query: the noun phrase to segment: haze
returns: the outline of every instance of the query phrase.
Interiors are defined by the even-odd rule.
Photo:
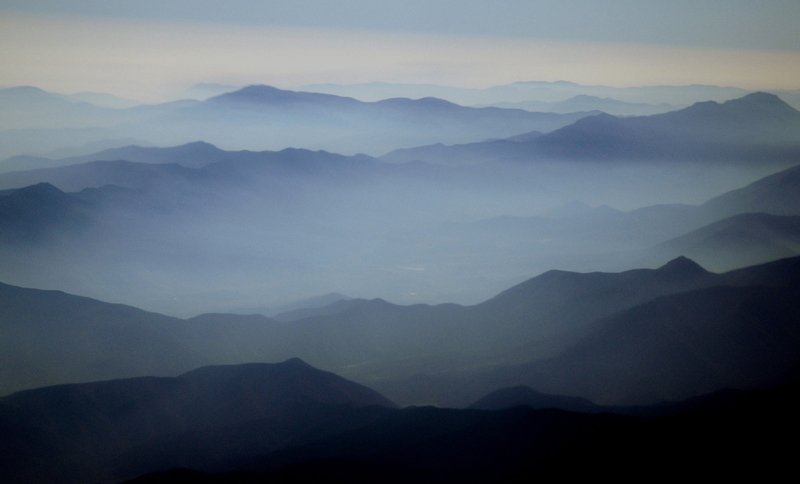
[[[795,471],[791,442],[800,429],[795,406],[800,385],[800,3],[793,1],[388,1],[7,1],[0,3],[0,444],[0,476],[10,484],[205,482],[529,482],[537,477],[638,480],[653,468],[675,479],[688,475],[779,480]]]
[[[483,87],[525,80],[567,80],[587,85],[597,84],[617,86],[706,84],[731,85],[749,89],[797,89],[800,76],[800,42],[795,28],[800,9],[796,2],[775,0],[763,2],[630,2],[626,1],[512,2],[383,2],[379,5],[368,2],[173,2],[81,2],[11,1],[0,4],[1,86],[32,85],[60,93],[95,91],[152,102],[167,99],[201,81],[240,86],[263,83],[291,89],[305,84],[383,82]]]

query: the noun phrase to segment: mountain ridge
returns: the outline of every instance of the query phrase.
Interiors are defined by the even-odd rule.
[[[700,102],[679,110],[646,116],[618,117],[604,113],[580,119],[571,124],[502,151],[484,143],[474,143],[468,146],[459,145],[435,151],[425,147],[389,153],[383,157],[396,161],[409,161],[409,156],[425,161],[448,160],[451,152],[475,152],[468,156],[486,161],[501,159],[537,160],[550,158],[573,160],[665,160],[702,158],[708,160],[749,160],[767,157],[775,162],[787,158],[800,159],[800,113],[775,95],[756,91],[741,98],[719,103],[712,101]]]
[[[321,425],[327,415],[364,407],[396,408],[392,402],[372,390],[332,374],[315,369],[296,357],[281,363],[202,367],[175,377],[144,377],[79,384],[69,384],[22,391],[0,399],[0,436],[17,445],[13,452],[0,457],[0,469],[7,469],[13,482],[83,482],[133,476],[159,469],[165,453],[174,459],[176,451],[188,451],[183,448],[158,451],[162,445],[182,446],[182,439],[192,440],[197,448],[219,449],[220,439],[206,440],[211,436],[231,435],[249,426],[267,430],[252,442],[260,449],[271,450],[292,441],[291,433],[309,425]],[[36,454],[46,457],[50,463],[47,469],[37,465]],[[27,440],[20,430],[43,440],[45,445]],[[141,454],[156,453],[151,462],[142,462]],[[221,452],[244,451],[229,441],[231,448]],[[11,429],[7,422],[12,420],[16,423]]]
[[[401,381],[425,369],[433,374],[463,369],[464,365],[482,368],[553,357],[591,336],[609,319],[667,298],[669,308],[678,308],[682,297],[725,288],[717,302],[728,311],[737,298],[727,296],[740,288],[755,299],[765,297],[756,288],[770,285],[773,291],[790,291],[798,281],[791,269],[800,264],[800,257],[719,275],[704,271],[686,259],[678,259],[658,269],[644,269],[613,273],[574,273],[552,270],[471,307],[452,304],[399,306],[379,299],[352,302],[343,310],[281,324],[264,317],[210,315],[184,320],[61,293],[0,286],[2,347],[3,365],[9,372],[5,392],[60,382],[140,375],[174,375],[193,367],[301,357],[316,367],[333,370],[361,382]],[[401,400],[381,386],[391,399]]]

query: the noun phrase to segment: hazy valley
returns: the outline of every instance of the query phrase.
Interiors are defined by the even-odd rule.
[[[122,482],[155,472],[132,482],[278,482],[338,478],[359,482],[513,479],[518,475],[554,477],[576,459],[609,473],[614,468],[611,448],[650,466],[676,461],[709,475],[722,458],[698,459],[703,444],[728,455],[783,456],[779,435],[791,433],[800,364],[800,125],[796,91],[769,93],[711,86],[612,88],[565,83],[519,83],[480,90],[403,84],[317,85],[297,92],[259,85],[161,104],[131,105],[122,99],[94,95],[72,98],[29,87],[0,89],[0,471],[11,482]],[[587,478],[593,474],[575,468],[567,474]]]

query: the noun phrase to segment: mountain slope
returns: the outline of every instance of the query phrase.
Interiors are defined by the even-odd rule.
[[[152,462],[142,459],[141,453],[159,449],[162,443],[179,440],[183,436],[194,441],[194,448],[219,449],[220,440],[205,440],[209,434],[221,433],[247,425],[268,426],[271,431],[263,434],[256,442],[229,440],[226,449],[215,451],[222,454],[247,452],[248,445],[264,453],[292,441],[291,432],[303,428],[299,418],[339,407],[355,408],[374,405],[393,407],[392,403],[374,391],[331,374],[314,369],[297,358],[278,364],[257,364],[200,368],[175,378],[159,378],[149,377],[43,388],[22,392],[0,399],[0,421],[8,422],[13,419],[16,430],[0,425],[5,441],[17,444],[16,455],[34,455],[37,449],[50,460],[49,469],[37,468],[35,460],[16,462],[3,458],[0,468],[13,469],[13,482],[22,482],[27,479],[39,482],[80,482],[112,477],[117,479],[155,470],[163,470],[159,467],[165,459],[174,465],[176,456],[164,457],[176,449],[157,452]],[[49,450],[26,447],[27,442],[18,437],[22,427],[46,440]]]
[[[477,306],[459,306],[454,304],[399,306],[380,300],[356,300],[339,311],[282,324],[260,316],[210,315],[184,320],[56,292],[0,286],[0,338],[4,393],[49,384],[146,375],[174,375],[200,365],[283,360],[297,355],[312,364],[365,383],[398,382],[417,374],[446,375],[468,370],[479,374],[497,367],[555,357],[604,327],[603,319],[634,309],[664,296],[677,296],[713,286],[755,286],[794,287],[791,271],[799,259],[789,259],[766,266],[720,275],[709,273],[687,259],[677,259],[659,269],[586,274],[551,271],[512,288]],[[720,311],[736,311],[736,299],[727,296],[715,299]],[[391,397],[406,402],[428,401],[423,388],[416,396]],[[499,387],[477,387],[470,391],[484,393]],[[501,386],[526,384],[518,378]]]
[[[753,265],[794,256],[800,255],[800,216],[783,216],[760,213],[746,213],[727,218],[658,245],[653,250],[666,257],[685,254],[700,262],[705,266],[717,271],[725,271],[745,265]]]
[[[173,375],[203,364],[238,363],[250,361],[272,361],[299,356],[322,368],[342,370],[362,380],[377,376],[405,375],[422,369],[460,365],[463,358],[476,352],[507,352],[509,345],[517,346],[534,341],[557,343],[549,352],[590,328],[593,319],[662,295],[707,285],[716,280],[712,273],[673,275],[668,272],[647,270],[628,273],[585,275],[553,272],[539,277],[478,306],[438,305],[396,306],[380,300],[354,302],[342,311],[297,321],[284,325],[265,318],[220,315],[183,320],[57,292],[0,285],[2,348],[3,392],[50,384],[145,375]],[[526,359],[534,357],[542,351],[530,349],[522,353]],[[575,308],[586,308],[583,316]],[[403,365],[389,364],[404,359]]]
[[[93,223],[89,214],[93,204],[64,193],[48,183],[39,183],[21,189],[0,193],[0,241],[8,247],[30,249],[48,242],[62,243],[64,238],[82,231]]]
[[[191,168],[200,168],[211,163],[221,161],[229,157],[230,153],[219,149],[209,143],[199,142],[194,142],[183,145],[163,148],[132,145],[119,148],[107,149],[88,155],[54,159],[25,156],[12,157],[0,162],[0,173],[80,164],[95,161],[107,161],[122,160],[141,163],[156,164],[172,163]]]
[[[543,333],[577,336],[588,330],[595,320],[665,295],[678,293],[722,283],[722,277],[707,271],[692,261],[680,256],[656,270],[643,269],[614,273],[590,273],[586,274],[552,270],[511,288],[475,307],[486,316],[507,321],[506,326],[512,321],[530,327],[535,322],[546,322],[548,326],[542,329]]]
[[[462,166],[507,158],[512,158],[517,156],[519,152],[519,143],[528,142],[544,135],[539,131],[533,131],[505,139],[485,141],[448,146],[439,143],[425,146],[395,150],[380,157],[381,160],[397,163],[416,161],[434,161],[439,164],[450,166]]]
[[[175,375],[203,365],[267,361],[276,359],[275,322],[270,320],[252,320],[245,318],[227,319],[223,322],[212,320],[183,320],[144,311],[128,306],[102,302],[61,292],[27,289],[1,284],[0,289],[0,375],[0,393],[5,394],[23,389],[56,384],[148,375],[164,376]]]
[[[6,173],[0,175],[0,189],[7,189],[23,187],[39,183],[47,183],[67,192],[78,192],[86,188],[96,188],[106,185],[115,185],[127,188],[142,188],[162,182],[173,184],[187,178],[197,177],[197,171],[174,164],[149,164],[115,160],[113,161],[94,161],[81,164]]]
[[[431,162],[451,162],[451,158],[461,156],[471,160],[532,160],[555,159],[582,160],[704,160],[767,161],[787,164],[800,159],[800,113],[773,94],[757,92],[724,103],[702,102],[680,110],[651,116],[617,117],[605,114],[581,118],[574,123],[523,143],[504,145],[489,142],[446,148],[417,148],[411,151],[390,153],[385,157],[394,161],[409,161],[409,155],[414,159]]]
[[[208,104],[232,106],[243,109],[262,109],[275,107],[282,108],[289,108],[315,106],[326,108],[347,108],[363,104],[352,98],[318,93],[283,90],[268,85],[251,85],[232,92],[224,93],[205,100]]]
[[[74,102],[34,88],[28,93],[6,90],[0,91],[0,108],[10,113],[0,125],[0,158],[18,155],[41,155],[53,151],[110,139],[134,138],[153,145],[177,145],[203,140],[221,147],[255,150],[278,150],[290,147],[332,151],[349,154],[363,153],[380,154],[394,149],[438,142],[455,143],[471,142],[491,137],[502,138],[533,130],[550,131],[567,125],[588,114],[533,113],[521,110],[494,108],[469,108],[433,98],[415,100],[398,98],[368,103],[345,97],[305,92],[283,90],[257,84],[202,101],[185,100],[154,105],[145,105],[122,109],[102,108],[86,103]]]
[[[540,138],[534,147],[541,155],[574,158],[611,159],[688,159],[692,158],[715,159],[746,159],[758,153],[762,156],[783,157],[788,153],[796,156],[800,131],[800,113],[774,95],[758,92],[720,104],[713,102],[698,103],[678,111],[644,117],[618,118],[603,115],[584,119]]]
[[[577,396],[605,404],[637,403],[679,399],[725,387],[747,388],[766,384],[772,379],[782,382],[794,380],[799,358],[797,290],[800,286],[800,256],[720,274],[709,274],[687,259],[677,259],[663,267],[661,276],[643,271],[631,271],[615,274],[581,274],[552,272],[533,279],[507,291],[511,305],[506,313],[495,314],[494,332],[506,331],[516,323],[527,329],[545,322],[563,330],[544,340],[524,339],[517,331],[517,344],[507,343],[502,358],[486,359],[484,366],[463,364],[448,371],[429,371],[425,374],[379,379],[370,385],[401,404],[421,400],[455,407],[467,406],[483,395],[500,388],[526,385],[541,393]],[[654,292],[670,287],[669,276],[688,285],[657,296]],[[485,338],[497,337],[490,332],[477,334]],[[772,352],[763,348],[779,341]]]
[[[719,287],[699,290],[657,299],[605,319],[595,333],[553,359],[500,370],[493,376],[498,380],[508,379],[526,384],[541,392],[580,396],[602,404],[634,404],[686,398],[723,388],[761,388],[797,380],[800,376],[800,360],[797,356],[800,345],[800,307],[796,304],[800,289],[796,286],[783,289],[751,287]]]
[[[494,391],[467,407],[472,409],[485,410],[499,410],[523,405],[536,409],[556,408],[568,411],[598,413],[602,408],[585,399],[555,395],[542,394],[526,386],[517,386]]]
[[[765,177],[746,186],[726,193],[710,200],[704,204],[703,208],[721,218],[741,213],[760,212],[776,215],[800,215],[800,166],[800,164]]]
[[[790,438],[797,430],[792,404],[798,395],[796,385],[772,390],[757,392],[721,392],[704,397],[701,405],[691,401],[671,407],[658,418],[633,418],[607,414],[597,415],[577,414],[560,411],[517,408],[499,411],[460,411],[432,408],[411,408],[398,412],[388,411],[370,425],[315,442],[286,449],[231,465],[238,473],[209,474],[177,470],[145,476],[130,482],[140,484],[172,482],[181,477],[203,483],[286,482],[495,482],[529,482],[533,478],[552,480],[570,478],[590,480],[605,476],[635,482],[649,469],[660,469],[660,474],[677,480],[689,473],[706,478],[725,478],[770,476],[779,479],[784,472],[791,472],[791,449],[780,440]],[[731,458],[740,464],[730,467]]]

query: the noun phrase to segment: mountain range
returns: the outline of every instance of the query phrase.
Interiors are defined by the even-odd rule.
[[[50,387],[17,393],[0,400],[0,431],[8,452],[4,452],[0,466],[9,482],[79,482],[130,477],[179,465],[208,469],[234,457],[241,459],[252,453],[263,453],[353,427],[353,423],[325,424],[325,418],[351,413],[357,408],[376,406],[393,408],[394,404],[375,392],[331,374],[314,369],[297,358],[282,363],[203,367],[173,378],[146,377]],[[223,440],[236,441],[223,449],[219,445]],[[47,460],[48,466],[38,466],[41,460]]]
[[[791,472],[794,403],[800,372],[800,113],[788,103],[797,92],[764,93],[712,86],[661,86],[628,88],[533,82],[476,90],[396,85],[323,86],[295,92],[267,86],[197,86],[198,99],[146,106],[91,93],[66,97],[29,87],[0,90],[0,157],[0,181],[0,480],[16,483],[154,482],[516,482],[569,477],[639,479],[657,470],[662,478],[783,478]],[[624,117],[597,112],[562,114],[453,104],[456,97],[482,103],[523,102],[644,109],[667,103],[669,112]]]
[[[144,147],[136,145],[108,149],[87,155],[57,159],[29,156],[18,156],[9,158],[0,162],[0,173],[16,171],[27,171],[37,169],[82,164],[95,161],[108,161],[123,160],[132,162],[154,164],[162,164],[173,163],[192,168],[201,168],[206,165],[226,159],[230,154],[208,143],[200,142],[195,142],[169,148]]]
[[[800,216],[798,170],[795,166],[761,178],[761,172],[774,172],[766,164],[732,170],[725,164],[673,164],[665,176],[663,163],[617,164],[482,164],[470,167],[446,167],[421,163],[391,164],[364,155],[350,156],[290,149],[277,152],[223,151],[205,143],[171,148],[128,148],[110,152],[140,160],[92,161],[65,166],[0,174],[0,260],[0,275],[6,282],[21,286],[54,288],[185,317],[204,312],[236,312],[335,291],[406,303],[436,301],[475,303],[552,266],[575,271],[618,271],[639,267],[656,267],[682,254],[720,272],[797,254],[798,229],[790,217]],[[531,211],[538,196],[550,203],[591,196],[600,201],[624,200],[637,190],[648,198],[677,191],[719,193],[700,204],[648,204],[634,210],[619,210],[603,205],[564,212],[546,211],[540,215],[500,215],[510,210]],[[599,191],[593,194],[584,187],[593,182]]]
[[[727,387],[756,388],[792,380],[797,369],[795,356],[800,339],[792,322],[797,320],[798,257],[722,274],[709,273],[687,259],[681,257],[656,270],[582,274],[556,271],[545,273],[477,305],[397,306],[381,300],[355,300],[330,312],[282,324],[263,316],[207,315],[183,320],[60,293],[2,285],[2,292],[4,393],[50,384],[145,375],[173,375],[201,365],[272,361],[298,356],[317,366],[374,386],[399,403],[436,403],[459,406],[499,387],[525,384],[550,393],[581,396],[599,403],[651,403],[665,399],[685,398]],[[627,337],[626,351],[610,350]],[[746,367],[735,366],[741,355],[748,355]],[[418,383],[421,374],[427,374],[431,385]],[[720,334],[727,335],[723,347],[717,344]],[[661,382],[654,393],[653,381]],[[639,324],[641,336],[632,325]]]
[[[626,102],[607,97],[603,98],[581,94],[556,102],[531,101],[509,102],[502,102],[492,103],[495,107],[523,109],[530,111],[565,113],[581,111],[601,111],[610,115],[623,116],[639,116],[656,114],[680,109],[686,106],[675,106],[665,103],[655,104]]]
[[[722,103],[710,101],[698,103],[680,110],[648,116],[617,117],[606,114],[586,117],[570,125],[522,142],[506,142],[492,141],[454,146],[444,149],[439,145],[396,151],[386,155],[384,159],[397,162],[416,160],[454,164],[459,157],[475,160],[516,159],[520,160],[555,159],[613,161],[628,160],[684,160],[725,161],[770,160],[784,162],[798,159],[798,140],[800,136],[800,113],[773,94],[758,92]]]
[[[567,81],[546,82],[542,81],[521,81],[505,85],[494,86],[483,89],[475,89],[426,84],[371,83],[350,85],[330,84],[306,85],[301,88],[307,91],[354,97],[366,101],[371,101],[395,97],[419,98],[433,96],[464,105],[504,103],[515,103],[533,101],[552,103],[563,101],[576,96],[592,96],[602,98],[612,98],[623,102],[634,103],[689,105],[696,102],[710,100],[722,102],[746,95],[750,92],[741,88],[704,85],[667,86],[641,86],[622,88],[601,85],[589,86]],[[796,91],[782,91],[781,94],[790,97]]]
[[[567,125],[591,113],[536,113],[515,109],[465,107],[435,98],[411,99],[388,99],[376,102],[364,102],[348,97],[284,90],[262,85],[254,85],[203,100],[183,100],[154,105],[143,105],[121,109],[106,108],[83,102],[72,102],[37,88],[23,87],[0,90],[0,110],[8,114],[5,124],[0,124],[1,158],[19,155],[41,155],[55,150],[107,140],[134,138],[156,145],[176,145],[202,140],[224,147],[256,150],[294,148],[322,149],[350,154],[366,152],[376,154],[399,148],[434,142],[462,143],[493,137],[506,137],[533,130],[548,131]]]
[[[796,431],[790,404],[797,392],[796,384],[763,391],[724,391],[673,404],[633,408],[607,408],[604,413],[594,413],[591,405],[576,399],[539,395],[544,407],[519,406],[494,410],[460,410],[425,407],[398,408],[375,392],[294,359],[280,363],[206,367],[172,378],[149,377],[42,388],[19,393],[0,399],[1,470],[7,482],[75,483],[82,482],[302,482],[322,479],[355,482],[435,482],[448,481],[481,482],[498,478],[515,483],[535,477],[565,476],[586,477],[609,473],[631,479],[643,472],[639,467],[620,464],[615,457],[622,453],[643,466],[665,466],[667,475],[697,474],[778,476],[790,466],[789,449],[774,438]],[[732,469],[721,464],[734,455],[746,464]],[[549,406],[554,402],[578,405],[578,410],[566,411]],[[567,471],[576,458],[585,465]],[[498,393],[475,402],[481,407]],[[778,466],[764,466],[777,459]]]

